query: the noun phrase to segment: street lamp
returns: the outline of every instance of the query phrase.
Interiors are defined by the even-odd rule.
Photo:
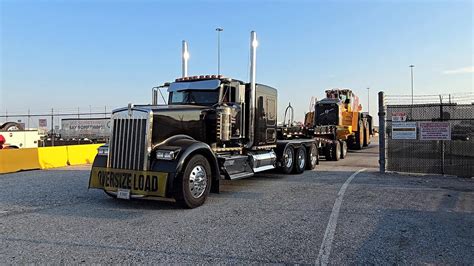
[[[217,43],[218,41],[217,46],[218,46],[217,49],[217,55],[218,59],[217,57],[218,69],[218,75],[220,75],[220,34],[223,30],[223,28],[218,27],[217,29],[216,27],[217,35]]]
[[[410,67],[411,71],[411,97],[412,95],[411,100],[413,106],[414,103],[414,82],[413,69],[415,66],[413,65],[408,66]]]
[[[370,113],[370,87],[367,87],[367,108],[369,115]]]

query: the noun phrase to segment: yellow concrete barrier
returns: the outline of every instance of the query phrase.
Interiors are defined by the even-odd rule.
[[[67,157],[68,165],[69,165],[92,164],[94,159],[97,154],[97,151],[98,147],[102,146],[104,144],[87,144],[85,145],[76,145],[66,146],[67,148]]]
[[[39,163],[38,156],[38,148],[25,148],[23,149],[4,149],[0,150],[0,173],[5,173],[16,172],[21,170],[25,170],[40,169],[41,167]]]
[[[67,166],[67,146],[57,146],[55,147],[42,147],[38,148],[38,153],[39,163],[42,169],[61,167]]]
[[[8,149],[0,150],[0,173],[9,173],[23,170],[42,169],[61,167],[69,165],[91,164],[96,156],[98,147],[104,144],[87,144],[83,145],[77,145],[35,148],[13,149]]]

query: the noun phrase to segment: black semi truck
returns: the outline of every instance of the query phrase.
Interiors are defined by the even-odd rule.
[[[195,76],[191,77],[187,76],[187,71],[183,70],[183,77],[162,86],[167,88],[169,97],[166,105],[157,105],[157,90],[154,90],[152,105],[133,105],[112,111],[112,135],[108,144],[101,147],[92,165],[89,187],[102,189],[110,196],[126,199],[135,198],[148,198],[152,199],[173,198],[184,207],[193,208],[202,205],[210,192],[219,192],[219,180],[224,179],[238,179],[252,176],[256,173],[277,168],[286,173],[301,173],[307,169],[314,169],[318,161],[318,141],[312,138],[290,139],[277,133],[283,129],[277,127],[277,89],[256,82],[256,55],[257,41],[255,32],[251,32],[251,49],[250,82],[246,83],[238,80],[217,75]]]

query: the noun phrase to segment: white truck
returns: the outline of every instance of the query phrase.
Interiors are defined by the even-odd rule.
[[[25,130],[21,125],[14,122],[8,122],[0,126],[0,135],[1,135],[0,139],[4,139],[3,148],[37,148],[41,135],[38,130]]]

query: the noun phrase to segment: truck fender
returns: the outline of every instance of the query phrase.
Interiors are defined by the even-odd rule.
[[[92,166],[93,167],[107,167],[107,160],[108,156],[103,155],[99,154],[97,154],[94,159]],[[98,149],[108,147],[108,145],[106,144],[103,145],[98,148]]]
[[[188,160],[195,154],[200,154],[204,156],[208,161],[211,168],[212,179],[211,186],[211,192],[215,193],[219,193],[219,185],[220,173],[218,164],[217,159],[209,145],[205,143],[196,140],[186,135],[177,135],[170,138],[155,146],[153,150],[156,150],[166,146],[171,147],[175,147],[179,149],[179,152],[176,159],[173,161],[169,162],[177,176],[181,175],[184,170],[184,167]],[[160,165],[165,166],[165,161],[160,161],[159,160],[160,164],[154,164],[153,169]],[[168,171],[171,170],[168,166]]]

